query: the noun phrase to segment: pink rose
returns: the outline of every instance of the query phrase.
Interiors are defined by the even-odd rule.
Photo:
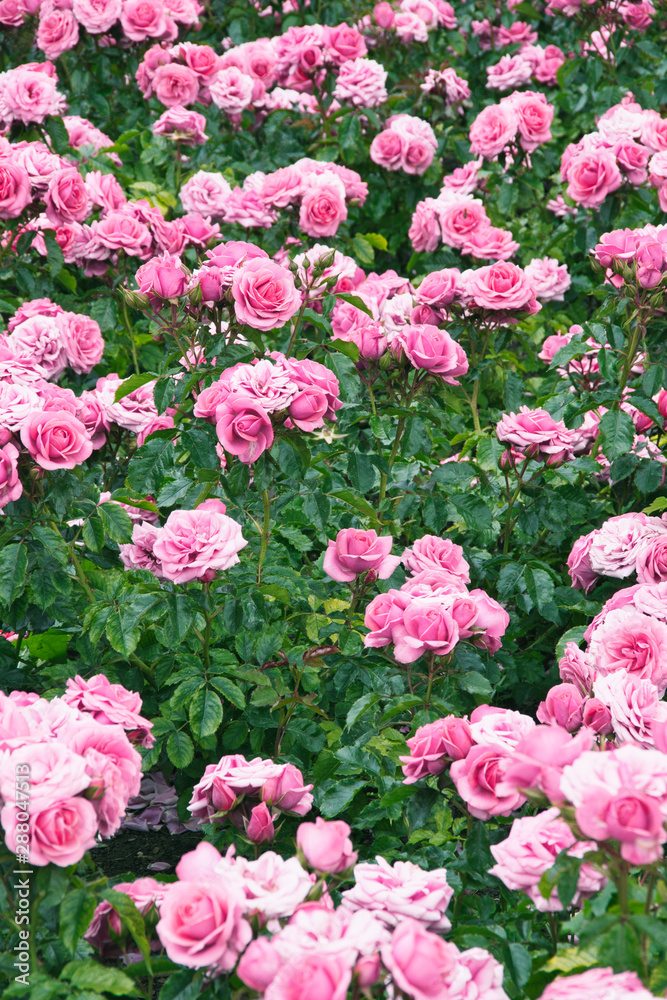
[[[447,872],[444,868],[427,871],[410,862],[397,862],[392,866],[384,857],[378,856],[375,863],[367,862],[357,864],[354,869],[355,886],[342,894],[343,906],[354,911],[365,910],[371,913],[387,927],[399,926],[407,919],[418,921],[423,928],[447,932],[452,926],[445,913],[454,892],[447,880]]]
[[[212,80],[209,86],[211,97],[215,104],[228,115],[240,115],[242,111],[252,103],[257,81],[250,75],[233,66],[230,66],[219,71]]]
[[[520,52],[514,55],[504,54],[497,63],[487,68],[487,88],[505,91],[526,84],[532,75],[532,67],[530,61],[523,57]]]
[[[147,295],[152,303],[159,308],[164,300],[177,299],[186,293],[188,285],[188,276],[182,267],[180,257],[165,253],[159,257],[154,257],[137,269],[135,276],[140,293]]]
[[[221,445],[226,451],[238,456],[242,462],[249,464],[257,460],[264,451],[271,447],[274,437],[273,426],[265,409],[258,400],[250,396],[231,392],[216,410],[216,432]]]
[[[272,765],[278,769],[277,773],[266,776],[262,786],[261,795],[262,801],[271,805],[283,811],[292,812],[303,817],[312,807],[312,784],[304,785],[303,773],[291,763],[282,765]]]
[[[519,127],[519,115],[511,103],[502,103],[498,105],[488,106],[481,111],[471,126],[469,134],[471,152],[489,159],[495,158],[508,146],[512,143]]]
[[[182,187],[179,195],[185,212],[198,212],[217,218],[224,217],[227,199],[231,192],[231,187],[222,174],[200,170],[190,178]]]
[[[512,748],[513,760],[507,765],[502,781],[502,789],[518,789],[538,788],[555,804],[563,803],[564,798],[560,788],[561,779],[565,767],[591,748],[593,741],[591,733],[583,730],[574,738],[558,725],[539,725],[533,727]]]
[[[123,6],[122,0],[73,0],[72,11],[77,20],[89,33],[96,34],[107,32],[120,17]]]
[[[453,302],[462,290],[460,279],[460,271],[456,268],[448,268],[437,271],[433,271],[425,277],[417,289],[416,296],[417,302],[430,305],[434,308],[444,308]]]
[[[3,81],[2,104],[4,121],[18,120],[25,124],[32,122],[42,123],[47,115],[55,115],[62,114],[66,107],[65,97],[57,91],[57,80],[47,73],[38,71],[33,68],[19,67],[6,71]]]
[[[300,391],[289,404],[289,416],[294,425],[303,431],[310,432],[322,426],[329,409],[327,396],[320,388],[312,386]]]
[[[305,954],[298,957],[282,966],[268,986],[264,995],[265,1000],[345,1000],[351,980],[351,969],[349,963],[342,956],[322,954]]]
[[[445,383],[452,385],[459,385],[457,376],[467,373],[468,367],[467,357],[462,347],[445,331],[429,325],[406,325],[394,340],[392,346],[398,357],[403,353],[415,368],[422,369],[442,378]]]
[[[513,751],[497,744],[473,747],[465,759],[456,761],[451,765],[450,773],[459,794],[467,804],[469,812],[478,819],[486,820],[493,816],[501,815],[506,816],[525,802],[525,798],[518,789],[512,787],[504,782],[506,772],[513,759]]]
[[[54,176],[50,183],[45,196],[46,213],[50,221],[56,223],[64,223],[81,221],[87,217],[91,209],[90,198],[83,178],[75,168],[69,168],[61,171]]]
[[[565,647],[564,655],[559,662],[559,672],[562,681],[568,684],[574,684],[583,696],[589,695],[595,674],[589,656],[585,653],[573,642],[568,642]]]
[[[469,565],[463,556],[463,549],[448,539],[444,539],[434,535],[426,535],[415,541],[412,546],[404,551],[402,558],[403,564],[410,573],[415,574],[425,570],[437,569],[444,570],[460,579],[462,583],[470,583]]]
[[[554,107],[548,103],[544,94],[537,92],[514,93],[509,99],[518,117],[518,128],[521,147],[528,152],[534,151],[538,146],[547,142],[551,139],[551,132],[550,128],[554,113]]]
[[[437,199],[428,198],[418,203],[412,217],[411,225],[408,234],[414,250],[418,252],[433,252],[439,245],[441,238],[441,231],[439,221],[441,203]]]
[[[16,160],[0,155],[0,219],[7,219],[19,217],[32,198],[30,178],[26,170]]]
[[[413,599],[404,611],[402,623],[395,625],[392,630],[392,637],[395,646],[394,655],[399,663],[412,663],[427,652],[442,656],[452,651],[460,639],[460,629],[451,609],[438,596]]]
[[[446,198],[442,197],[436,201],[443,241],[447,245],[458,248],[463,248],[474,233],[481,228],[490,225],[483,203],[467,195],[463,195],[453,192],[448,192]]]
[[[340,530],[335,540],[329,540],[323,563],[324,572],[333,579],[339,582],[352,582],[358,574],[372,572],[376,578],[385,579],[389,578],[400,563],[400,557],[390,555],[393,541],[391,536],[379,537],[374,529],[366,530],[349,528]]]
[[[128,732],[130,740],[148,748],[155,742],[150,733],[153,723],[141,716],[142,701],[139,694],[128,690],[120,683],[111,683],[104,674],[95,674],[87,680],[77,674],[74,679],[68,678],[66,684],[67,689],[62,697],[63,701],[82,712],[90,714],[94,720],[108,726],[119,725]]]
[[[170,514],[153,547],[154,556],[161,561],[163,577],[177,583],[182,583],[197,579],[211,580],[218,570],[226,570],[239,562],[238,552],[249,543],[242,536],[240,525],[229,516],[199,508],[195,510],[177,510]]]
[[[645,545],[638,551],[636,561],[637,579],[639,583],[648,584],[656,584],[667,580],[667,535],[661,534],[649,539]]]
[[[168,108],[178,107],[186,107],[196,101],[199,93],[199,80],[195,72],[188,67],[177,63],[172,63],[158,67],[153,78],[152,85],[155,96],[160,102]],[[147,0],[135,0],[139,3]],[[134,0],[126,0],[131,3],[136,1]]]
[[[575,543],[567,560],[568,572],[571,578],[573,589],[583,589],[587,594],[597,579],[599,574],[592,569],[590,561],[590,551],[596,532],[592,532],[587,535],[580,537]]]
[[[29,864],[41,867],[51,863],[63,868],[79,862],[87,850],[96,845],[97,820],[94,805],[80,795],[63,799],[30,814],[29,827]],[[0,814],[0,820],[5,831],[7,847],[15,853],[17,848],[16,806],[12,803],[4,806]]]
[[[548,465],[571,456],[574,432],[566,428],[562,420],[556,421],[543,409],[532,410],[524,405],[517,413],[503,414],[496,428],[498,439],[525,450],[527,456],[546,459]]]
[[[415,1000],[432,1000],[451,996],[449,986],[457,981],[459,951],[455,945],[445,941],[439,936],[426,930],[416,920],[406,919],[395,929],[390,943],[382,947],[382,960],[389,970],[396,985],[403,993]]]
[[[614,974],[612,968],[599,968],[595,967],[579,974],[558,977],[548,985],[542,994],[541,1000],[578,1000],[582,997],[586,997],[590,1000],[602,1000],[611,996],[619,998],[632,998],[632,1000],[651,1000],[653,995],[643,985],[635,972],[626,972]],[[553,6],[555,0],[550,0]]]
[[[244,952],[237,967],[236,972],[243,983],[251,989],[263,994],[277,974],[283,963],[276,947],[264,936],[251,941]]]
[[[410,602],[410,595],[392,589],[385,593],[381,594],[374,598],[367,607],[365,613],[364,624],[371,631],[364,637],[364,646],[373,648],[385,646],[391,642],[395,629],[402,627],[404,611]]]
[[[71,10],[55,8],[49,9],[43,8],[40,15],[36,38],[37,47],[43,51],[47,59],[56,59],[66,51],[77,45],[79,38],[79,24]]]
[[[386,83],[387,72],[382,65],[374,60],[366,58],[358,58],[344,62],[339,70],[333,96],[340,101],[347,101],[356,107],[376,107],[387,99]]]
[[[553,301],[563,301],[564,293],[570,288],[571,278],[566,264],[559,265],[557,260],[547,257],[542,259],[534,258],[524,269],[524,273],[533,286],[536,299],[542,302]]]
[[[641,679],[625,670],[620,670],[606,676],[599,676],[594,683],[594,693],[609,711],[613,729],[619,742],[630,742],[652,748],[655,744],[653,737],[653,724],[667,721],[667,704],[661,701],[656,687],[649,679]]]
[[[68,363],[74,371],[81,374],[89,372],[101,361],[104,351],[105,344],[101,334],[99,324],[88,316],[67,312],[62,315],[57,321],[60,328],[62,341]]]
[[[372,161],[388,170],[397,171],[402,167],[405,149],[407,144],[407,139],[398,132],[392,129],[385,129],[374,138],[371,144],[369,153]]]
[[[497,262],[468,273],[466,289],[477,307],[484,309],[513,311],[526,309],[530,311],[535,298],[535,293],[531,282],[521,267],[508,262]]]
[[[657,802],[647,794],[631,788],[620,789],[615,795],[598,786],[589,800],[574,811],[577,824],[585,835],[599,841],[610,839],[620,841],[622,858],[633,864],[644,864],[652,862],[662,856],[662,845],[667,838],[664,828],[664,818]]]
[[[395,17],[394,11],[388,0],[381,0],[373,6],[373,19],[378,27],[384,29],[388,29],[393,25]]]
[[[466,757],[474,743],[468,720],[451,715],[442,719],[420,726],[413,737],[406,741],[411,755],[399,757],[405,775],[404,784],[411,784],[423,777],[440,774],[444,771],[448,760],[454,761]]]
[[[264,803],[260,803],[253,807],[245,829],[246,834],[250,841],[257,844],[272,840],[275,835],[275,829],[272,814]]]
[[[473,641],[476,646],[485,648],[492,654],[502,647],[502,639],[510,621],[509,615],[501,605],[482,590],[476,589],[469,592],[477,608],[477,614],[474,622],[475,632],[473,636]]]
[[[171,961],[190,968],[212,967],[227,971],[235,967],[239,954],[252,939],[252,929],[243,916],[245,902],[242,891],[230,880],[218,877],[202,882],[181,881],[170,886],[160,907],[160,919],[156,931]]]
[[[519,244],[515,241],[511,232],[498,227],[487,225],[482,225],[474,230],[466,240],[462,248],[463,252],[467,253],[478,259],[499,261],[509,259],[519,248]]]
[[[598,698],[594,698],[590,697],[585,700],[583,714],[583,725],[597,734],[604,735],[611,735],[614,731],[614,726],[609,708]]]
[[[299,225],[307,235],[315,237],[330,236],[336,233],[341,222],[347,218],[347,210],[345,200],[345,188],[341,179],[332,174],[323,174],[315,177],[311,177],[301,202],[299,218]]]
[[[145,256],[152,243],[150,232],[146,224],[139,219],[135,218],[123,211],[114,211],[109,213],[94,225],[94,240],[113,251],[123,250],[128,256]]]
[[[132,41],[140,42],[150,38],[159,38],[167,34],[169,30],[169,21],[166,15],[165,5],[159,0],[123,0],[120,16],[121,24],[126,36]]]
[[[579,690],[574,684],[564,683],[550,688],[545,701],[541,702],[537,710],[536,714],[539,721],[546,724],[555,723],[570,732],[574,732],[580,728],[582,724],[584,700]]]
[[[323,873],[332,874],[344,871],[356,863],[358,855],[354,850],[350,836],[351,831],[349,825],[342,821],[326,821],[319,816],[314,823],[301,823],[297,831],[297,846],[303,855],[309,867]]]
[[[8,503],[16,500],[23,494],[23,486],[18,474],[18,460],[19,452],[13,443],[9,442],[0,447],[0,509],[4,508]]]
[[[185,107],[175,106],[167,109],[157,120],[152,127],[153,134],[187,145],[203,145],[209,137],[205,134],[206,122],[205,116],[193,111],[188,111]]]
[[[67,410],[37,412],[27,419],[21,430],[21,440],[39,466],[44,469],[51,470],[61,468],[72,469],[81,464],[91,455],[93,448],[84,425]]]
[[[246,323],[255,329],[266,331],[283,326],[298,310],[301,304],[301,297],[295,286],[291,272],[267,259],[258,257],[245,260],[242,266],[235,272],[232,283],[232,293],[237,321]]]
[[[566,178],[568,185],[566,192],[569,197],[586,207],[593,208],[599,207],[609,194],[616,190],[622,184],[622,177],[618,167],[614,153],[608,149],[601,148],[577,153],[570,162],[567,168]]]
[[[367,52],[366,44],[363,37],[356,27],[352,27],[343,23],[331,28],[326,26],[324,36],[327,58],[336,65],[340,66],[347,61],[365,56]]]

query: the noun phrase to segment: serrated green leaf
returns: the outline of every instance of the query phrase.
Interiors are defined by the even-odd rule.
[[[223,714],[222,704],[217,693],[204,686],[198,689],[193,696],[189,709],[189,720],[193,734],[199,739],[212,735],[216,732],[222,722]]]

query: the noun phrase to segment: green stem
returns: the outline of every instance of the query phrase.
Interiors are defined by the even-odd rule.
[[[176,143],[175,170],[175,185],[177,195],[180,191],[181,185],[181,145],[179,140]]]
[[[307,293],[304,298],[296,319],[293,323],[290,339],[285,356],[290,357],[294,348],[297,334],[300,328],[304,312],[307,306],[309,299]]]
[[[617,871],[617,876],[615,879],[618,901],[621,914],[621,919],[624,920],[630,915],[629,906],[628,881],[628,869],[626,863],[621,863]]]
[[[472,414],[475,433],[481,433],[482,430],[477,406],[479,391],[479,378],[474,383],[472,393],[470,400],[470,406]]]
[[[640,339],[644,336],[644,326],[642,322],[641,311],[639,311],[636,324],[631,337],[630,344],[628,348],[619,384],[622,393],[629,379]]]
[[[212,618],[210,614],[210,586],[208,582],[204,582],[204,586],[206,607],[204,611],[205,623],[205,629],[203,639],[203,652],[205,669],[207,673],[210,669],[210,654],[209,650],[210,646]]]
[[[69,550],[77,577],[86,595],[89,602],[95,603],[95,599],[92,591],[86,579],[80,562],[74,550],[74,542]]]
[[[121,296],[121,300],[124,323],[126,329],[129,336],[134,368],[136,374],[140,374],[140,369],[134,336],[126,304],[124,297]]]
[[[261,585],[262,570],[262,566],[266,556],[267,549],[270,530],[270,500],[267,489],[264,489],[262,496],[264,513],[261,535],[261,542],[258,560],[257,577],[257,585]]]
[[[135,653],[131,653],[129,658],[131,662],[135,663],[146,677],[154,684],[155,679],[155,670],[147,664]]]

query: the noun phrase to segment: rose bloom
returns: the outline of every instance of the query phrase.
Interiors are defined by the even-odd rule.
[[[447,268],[432,272],[425,277],[417,289],[415,297],[417,302],[430,305],[434,308],[444,308],[455,299],[462,289],[460,282],[460,272],[458,268]]]
[[[347,996],[352,974],[349,963],[341,956],[320,954],[308,954],[297,958],[281,967],[268,986],[264,994],[265,1000],[337,1000],[344,1000]]]
[[[590,562],[590,549],[597,531],[579,538],[575,543],[567,560],[568,572],[571,578],[573,589],[583,589],[586,594],[597,580],[599,574],[592,569]]]
[[[621,579],[630,576],[636,567],[636,561],[640,551],[654,537],[667,537],[667,525],[659,518],[650,518],[643,514],[630,513],[608,518],[592,539],[589,550],[589,558],[592,569],[599,574]]]
[[[150,232],[146,224],[123,211],[112,211],[94,224],[94,241],[113,251],[123,251],[129,256],[144,256],[151,246],[152,241]]]
[[[33,360],[42,366],[47,377],[56,379],[67,367],[67,357],[64,346],[61,327],[57,318],[37,314],[24,320],[16,326],[5,343],[18,358]]]
[[[523,57],[520,52],[514,55],[505,55],[501,57],[498,63],[487,68],[487,88],[505,91],[526,84],[532,75],[532,67],[530,62]]]
[[[49,470],[61,468],[72,469],[84,462],[92,453],[92,443],[83,424],[67,410],[36,412],[26,421],[21,429],[21,439],[31,456],[41,468]]]
[[[408,235],[414,250],[418,252],[433,252],[438,246],[442,237],[439,220],[441,202],[432,198],[428,198],[418,203],[412,217],[411,224]]]
[[[264,406],[256,398],[238,393],[230,393],[216,409],[216,433],[224,450],[239,457],[242,462],[249,464],[255,461],[272,445],[274,438],[273,426]]]
[[[497,708],[486,705],[480,705],[472,713],[470,719],[470,727],[473,740],[476,744],[483,746],[498,746],[505,749],[512,750],[536,727],[532,718],[517,711]]]
[[[455,762],[451,765],[450,773],[459,794],[466,803],[469,811],[476,818],[486,820],[494,816],[507,816],[526,801],[520,791],[504,783],[505,774],[513,759],[513,751],[496,744],[494,745],[473,747],[466,758]]]
[[[63,702],[83,712],[90,714],[96,721],[106,725],[120,725],[128,732],[131,739],[143,746],[150,747],[155,742],[150,733],[153,723],[141,716],[142,701],[139,694],[129,690],[119,683],[111,683],[104,674],[95,674],[87,680],[77,674],[74,679],[68,678],[66,684],[67,689],[62,697]]]
[[[165,578],[177,583],[183,583],[197,579],[211,580],[218,570],[226,570],[239,562],[238,552],[249,543],[242,536],[240,525],[227,515],[208,510],[176,510],[170,514],[153,547],[154,555],[162,562],[162,573]]]
[[[498,439],[525,450],[528,455],[535,456],[568,455],[571,449],[573,432],[567,429],[562,421],[556,421],[543,409],[532,410],[524,405],[517,413],[503,414],[496,429]]]
[[[445,718],[420,726],[413,737],[406,741],[410,751],[410,756],[400,756],[404,776],[404,784],[412,784],[421,778],[439,774],[444,771],[448,760],[458,760],[464,758],[473,746],[473,737],[467,720],[451,715]]]
[[[231,881],[223,878],[212,878],[204,882],[181,881],[170,886],[160,907],[160,919],[156,931],[171,961],[190,968],[214,967],[221,970],[232,970],[240,954],[253,937],[251,927],[243,917],[244,901],[242,890]]]
[[[178,256],[165,253],[158,257],[154,257],[137,269],[135,277],[140,292],[148,296],[150,302],[159,308],[164,300],[178,299],[186,293],[188,286],[188,276],[184,269]]]
[[[571,280],[566,263],[560,266],[557,260],[548,257],[540,259],[535,257],[524,269],[524,273],[533,285],[535,296],[540,302],[555,301],[563,301],[564,293],[570,288]]]
[[[365,58],[358,58],[343,63],[338,74],[333,96],[341,102],[348,102],[357,107],[376,107],[387,99],[386,83],[387,72],[382,65],[374,60]]]
[[[371,572],[375,578],[388,579],[400,563],[402,558],[390,554],[393,541],[391,536],[379,537],[374,529],[366,530],[349,528],[340,530],[335,540],[329,540],[323,563],[324,572],[333,579],[339,582],[352,582],[358,574]]]
[[[471,126],[469,134],[471,153],[483,156],[487,159],[492,159],[498,156],[515,138],[519,125],[518,114],[511,103],[502,103],[484,108],[479,114]]]
[[[612,968],[599,968],[595,967],[579,974],[558,977],[546,987],[539,1000],[579,1000],[582,996],[590,1000],[649,1000],[654,1000],[653,994],[645,988],[635,972],[625,972],[614,974]]]
[[[506,100],[510,101],[518,117],[518,127],[521,147],[528,152],[534,151],[538,146],[547,142],[551,139],[551,132],[550,128],[554,114],[554,107],[548,103],[545,96],[540,92],[525,92],[523,93],[516,93]]]
[[[354,850],[350,836],[351,831],[349,825],[342,821],[326,821],[319,816],[314,823],[301,823],[297,831],[297,845],[309,866],[317,871],[332,874],[344,871],[356,863],[358,855]]]
[[[32,199],[30,178],[26,170],[16,161],[7,157],[0,157],[0,219],[17,218]]]
[[[649,748],[655,746],[652,731],[654,723],[663,723],[667,721],[667,704],[661,701],[657,687],[648,679],[641,679],[625,670],[620,670],[606,676],[601,676],[596,679],[593,686],[595,696],[609,709],[611,722],[618,741],[634,743]]]
[[[245,261],[242,266],[235,272],[232,283],[232,292],[236,318],[241,323],[246,323],[255,329],[266,331],[283,326],[285,322],[293,317],[301,305],[301,297],[295,286],[291,272],[270,260],[262,258],[253,258]]]
[[[502,310],[513,311],[524,310],[533,311],[535,293],[531,282],[523,269],[509,262],[501,261],[467,273],[466,291],[478,308],[490,310]]]
[[[484,207],[480,201],[469,196],[447,191],[440,195],[436,202],[442,235],[442,239],[445,244],[457,248],[463,248],[472,235],[479,229],[489,225],[489,220]]]
[[[253,77],[243,72],[236,67],[231,66],[219,71],[209,84],[209,88],[212,100],[220,109],[229,115],[238,115],[253,102],[253,97],[257,84]]]
[[[587,654],[580,650],[574,642],[568,642],[565,646],[564,654],[559,663],[559,673],[562,681],[567,683],[576,685],[582,695],[586,696],[590,693],[593,681],[595,677],[595,671]]]
[[[203,145],[209,137],[205,134],[206,122],[205,116],[178,106],[174,106],[165,111],[152,126],[153,135],[159,136],[188,145]]]
[[[28,864],[42,867],[50,863],[62,868],[79,862],[89,848],[95,847],[98,824],[94,806],[91,802],[80,796],[62,799],[30,814],[29,827],[29,849]],[[5,805],[0,813],[0,821],[4,829],[7,847],[16,854],[17,847],[16,807],[13,802]]]
[[[23,486],[18,474],[18,462],[19,450],[10,442],[9,442],[0,447],[0,509],[4,508],[7,504],[16,500],[22,495]]]
[[[667,535],[661,534],[649,539],[643,547],[639,549],[636,558],[637,581],[644,584],[656,584],[667,580]]]
[[[586,852],[597,849],[594,842],[578,842],[567,824],[561,819],[557,808],[551,808],[535,816],[528,816],[514,820],[508,837],[500,843],[489,847],[497,863],[488,871],[503,882],[509,889],[525,891],[539,912],[556,912],[563,909],[556,886],[549,897],[545,898],[540,891],[539,884],[543,874],[552,868],[558,855],[565,849],[571,857],[582,857]],[[582,897],[599,891],[608,880],[590,865],[583,864],[579,873],[577,889],[571,904],[578,906]]]
[[[414,920],[405,920],[394,931],[390,944],[382,946],[382,960],[389,970],[395,984],[404,994],[417,1000],[442,1000],[446,997],[456,995],[453,988],[458,981],[462,986],[460,969],[458,963],[459,952],[457,946],[445,941],[439,936],[426,930]]]
[[[64,52],[76,46],[79,39],[79,23],[71,10],[55,8],[49,9],[44,5],[40,14],[39,23],[36,36],[36,43],[48,60],[59,58]]]
[[[599,207],[609,194],[616,190],[622,184],[622,176],[619,170],[614,153],[606,148],[587,151],[583,151],[575,155],[567,166],[566,177],[568,184],[566,192],[569,197],[586,207],[593,208]]]
[[[561,726],[569,732],[574,732],[582,726],[584,701],[581,693],[576,685],[567,683],[554,686],[550,689],[545,700],[538,707],[536,714],[539,721],[546,724],[554,723]]]
[[[197,212],[217,218],[224,217],[227,198],[231,192],[231,187],[222,174],[200,170],[195,174],[182,186],[179,196],[185,212]]]
[[[374,138],[371,144],[369,154],[372,161],[388,170],[395,171],[401,169],[408,140],[398,132],[392,129],[385,129]]]
[[[412,546],[406,549],[403,554],[402,560],[406,570],[412,574],[416,574],[426,570],[444,570],[456,577],[464,584],[470,582],[469,565],[463,556],[462,547],[455,544],[449,539],[444,539],[434,535],[426,535],[415,541]]]
[[[132,41],[140,42],[150,38],[160,38],[169,32],[169,22],[166,15],[165,5],[159,0],[123,0],[120,16],[121,24],[126,36]]]
[[[299,225],[307,235],[315,237],[331,236],[336,233],[341,222],[348,218],[345,200],[345,187],[340,178],[333,174],[328,173],[310,178],[301,202],[299,217]]]
[[[184,108],[196,101],[199,93],[199,80],[195,72],[188,67],[177,63],[171,63],[158,67],[153,78],[152,85],[155,96],[166,108],[180,107]]]
[[[77,20],[89,33],[96,34],[107,32],[120,17],[123,5],[122,0],[73,0],[72,11]]]
[[[447,881],[447,872],[443,867],[429,872],[410,862],[397,862],[392,866],[384,857],[378,856],[375,863],[368,862],[357,864],[354,869],[355,887],[342,892],[342,905],[352,910],[368,910],[387,927],[393,927],[408,919],[419,921],[420,925],[430,930],[447,932],[452,926],[445,914],[454,891]]]
[[[66,107],[65,97],[57,91],[57,80],[46,73],[25,67],[18,67],[3,74],[2,104],[4,122],[17,120],[25,124],[32,122],[41,124],[46,116],[62,114]]]
[[[84,220],[90,212],[91,208],[90,198],[83,178],[76,168],[69,168],[61,171],[54,176],[50,183],[45,196],[46,214],[51,222],[60,223],[69,223]]]
[[[101,335],[99,324],[89,316],[67,312],[58,318],[57,322],[61,332],[61,337],[68,363],[73,370],[80,374],[90,372],[102,359],[105,347],[105,343]]]

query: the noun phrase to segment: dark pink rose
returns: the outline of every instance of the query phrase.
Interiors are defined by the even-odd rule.
[[[291,272],[266,258],[254,257],[245,260],[240,268],[235,272],[232,283],[232,294],[234,301],[236,318],[241,323],[246,323],[255,329],[266,331],[283,326],[298,310],[301,304],[301,297],[295,286],[294,278]]]
[[[265,409],[258,400],[250,396],[231,392],[218,407],[215,415],[217,436],[224,450],[238,456],[242,462],[249,464],[257,460],[264,451],[271,447],[274,437],[273,425]]]
[[[272,840],[275,835],[275,831],[273,819],[271,813],[265,804],[262,802],[252,808],[251,814],[246,826],[245,831],[248,837],[252,842],[257,844]]]
[[[97,820],[94,805],[83,796],[74,796],[58,801],[30,814],[29,827],[29,864],[42,867],[51,863],[65,868],[81,860],[85,852],[96,845]],[[16,808],[13,802],[3,807],[0,817],[5,833],[7,847],[15,853],[17,847]]]
[[[451,765],[450,773],[459,793],[466,803],[471,814],[477,818],[486,820],[493,816],[502,815],[506,816],[525,802],[524,796],[517,790],[504,784],[505,773],[513,759],[513,751],[499,745],[474,746],[464,759],[456,761]]]
[[[45,4],[41,9],[36,38],[37,47],[43,51],[47,59],[57,59],[66,51],[75,47],[79,39],[79,23],[71,10],[53,7],[49,9]]]
[[[154,257],[137,269],[135,276],[139,290],[142,294],[146,294],[151,302],[159,307],[164,300],[177,299],[186,293],[188,285],[188,276],[183,268],[179,257],[165,253],[160,257]]]
[[[404,354],[415,368],[422,369],[440,377],[446,384],[459,385],[457,376],[467,373],[468,361],[464,349],[445,331],[429,325],[406,325],[392,342],[392,349],[399,355]]]
[[[50,183],[45,196],[46,213],[50,221],[58,224],[82,221],[87,217],[91,209],[91,204],[87,189],[83,178],[76,168],[69,168],[61,171],[54,176]]]
[[[25,169],[14,159],[7,156],[0,156],[0,219],[16,218],[21,214],[32,198],[30,177]]]
[[[546,700],[539,704],[536,715],[539,721],[546,724],[555,723],[570,732],[576,732],[582,724],[584,700],[577,686],[569,683],[562,683],[551,688],[547,695]]]
[[[344,183],[334,174],[329,173],[311,177],[301,201],[299,220],[299,224],[305,233],[314,237],[332,236],[336,233],[341,222],[347,219],[346,197]]]
[[[392,536],[379,537],[374,529],[366,530],[349,528],[340,530],[335,540],[329,540],[327,549],[324,556],[323,568],[325,573],[338,582],[352,582],[358,574],[372,571],[381,579],[387,579],[400,563],[401,557],[390,555],[393,542]]]
[[[566,178],[568,185],[566,193],[575,201],[586,207],[593,208],[599,207],[609,194],[616,190],[622,184],[622,177],[618,167],[614,153],[608,149],[601,148],[577,153],[568,165]]]
[[[420,726],[413,737],[406,741],[411,755],[400,757],[406,784],[412,784],[421,778],[442,773],[448,761],[459,760],[467,756],[473,745],[469,722],[465,719],[451,715],[442,719]]]

